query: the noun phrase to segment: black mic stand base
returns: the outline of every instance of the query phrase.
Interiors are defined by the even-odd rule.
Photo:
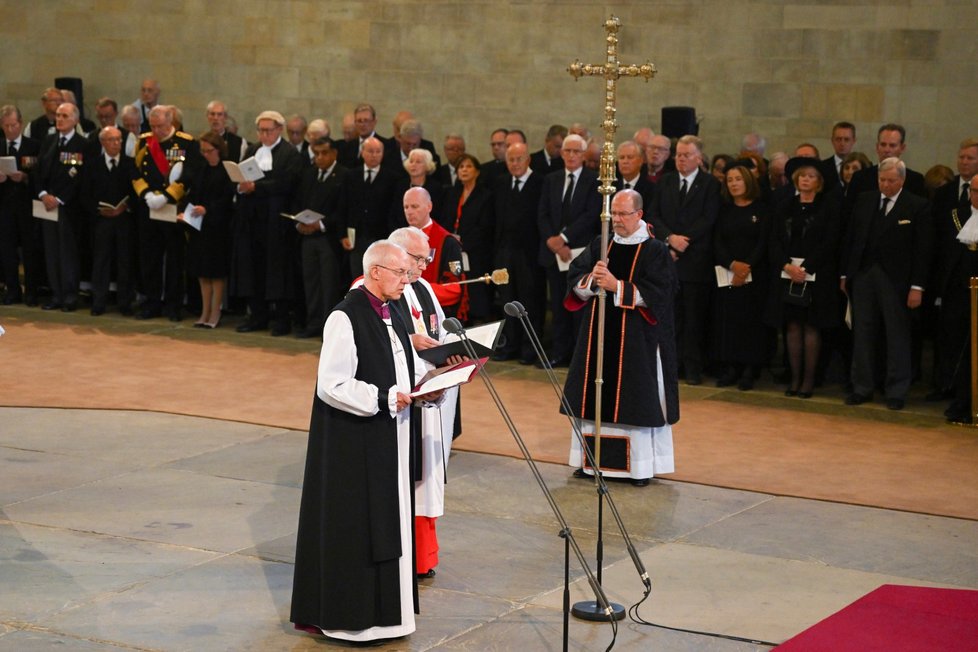
[[[604,613],[607,611],[595,601],[584,601],[573,604],[571,611],[572,615],[577,619],[595,622],[608,622],[612,620],[623,620],[625,616],[625,609],[621,604],[610,602],[611,614]]]

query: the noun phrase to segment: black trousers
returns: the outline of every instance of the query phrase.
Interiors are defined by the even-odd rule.
[[[710,317],[712,285],[708,283],[690,282],[681,282],[675,305],[677,348],[680,360],[684,367],[687,378],[701,374],[706,360],[706,338],[710,328]]]
[[[853,360],[851,377],[854,392],[867,396],[873,394],[874,382],[874,365],[876,346],[881,337],[885,336],[886,350],[885,394],[887,399],[904,399],[912,382],[911,355],[911,311],[906,305],[907,295],[900,296],[889,278],[880,266],[874,264],[868,269],[857,273],[852,283],[853,335]]]
[[[509,284],[498,286],[497,291],[503,304],[516,300],[523,305],[527,312],[527,317],[538,337],[542,337],[545,313],[546,297],[546,286],[544,279],[543,269],[520,250],[507,249],[499,257],[498,262],[499,268],[507,268],[509,275]],[[499,348],[503,354],[517,354],[524,360],[534,360],[536,357],[530,341],[518,319],[510,318],[505,321],[503,333],[506,342]]]
[[[93,297],[93,307],[105,308],[113,267],[115,261],[117,292],[117,303],[120,308],[131,306],[134,298],[133,280],[134,276],[134,247],[135,243],[134,216],[128,212],[116,217],[95,216],[93,234],[94,239],[92,275]]]
[[[69,304],[77,303],[79,284],[79,259],[76,227],[83,216],[77,206],[65,205],[58,208],[58,222],[44,220],[42,226],[43,238],[45,250],[45,260],[49,285],[52,290],[54,303]]]
[[[339,277],[339,254],[328,236],[324,234],[304,236],[301,241],[301,252],[302,274],[306,307],[306,331],[321,331],[329,312],[337,302],[340,294]]]
[[[186,238],[180,224],[149,219],[149,208],[140,205],[138,224],[140,274],[142,290],[146,295],[146,308],[157,309],[164,304],[167,310],[178,310],[182,304],[184,296],[184,264],[186,244]]]

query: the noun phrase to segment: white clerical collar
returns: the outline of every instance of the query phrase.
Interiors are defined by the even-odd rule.
[[[640,220],[636,229],[630,236],[620,236],[616,233],[613,238],[614,243],[625,245],[631,245],[638,244],[650,239],[647,222]]]

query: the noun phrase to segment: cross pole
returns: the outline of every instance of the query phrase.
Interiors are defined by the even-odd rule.
[[[605,138],[600,159],[599,192],[603,197],[601,218],[601,260],[607,262],[611,196],[614,192],[616,154],[614,137],[618,126],[616,119],[617,83],[620,77],[643,77],[647,83],[657,72],[653,63],[622,65],[618,59],[618,33],[621,27],[621,20],[613,14],[604,24],[607,47],[606,61],[602,64],[584,64],[577,60],[566,69],[576,80],[583,76],[600,76],[605,78],[605,96],[604,119],[602,123]],[[605,313],[606,292],[602,287],[598,290],[598,329],[596,354],[595,397],[595,448],[594,453],[596,465],[595,474],[600,473],[601,459],[600,444],[603,374]]]
[[[622,65],[618,59],[618,33],[622,24],[617,16],[613,15],[604,24],[607,48],[606,57],[604,64],[584,64],[577,60],[568,67],[568,72],[577,80],[583,76],[600,76],[605,78],[605,105],[602,126],[605,138],[600,159],[600,182],[599,193],[603,196],[601,217],[601,260],[607,262],[609,231],[611,216],[611,196],[614,192],[616,152],[614,139],[618,124],[616,120],[617,82],[620,77],[643,77],[647,82],[656,72],[654,65],[648,61],[641,65]],[[606,292],[602,287],[598,289],[598,330],[596,347],[594,461],[595,484],[598,492],[597,581],[601,585],[603,554],[602,514],[603,500],[601,473],[601,428]],[[596,621],[621,620],[624,616],[624,608],[619,604],[611,603],[611,613],[607,614],[597,602],[577,602],[571,610],[575,617],[585,620]],[[586,439],[582,438],[581,445],[587,446]]]

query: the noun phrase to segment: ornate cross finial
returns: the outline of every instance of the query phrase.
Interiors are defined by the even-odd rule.
[[[600,189],[601,194],[607,196],[614,192],[613,185],[615,174],[615,148],[614,137],[618,125],[616,120],[617,80],[621,77],[642,77],[647,81],[655,75],[656,71],[655,67],[650,61],[640,65],[631,64],[623,65],[619,62],[617,53],[618,41],[617,34],[621,27],[620,19],[613,15],[604,23],[606,33],[607,53],[605,64],[585,64],[577,60],[566,69],[576,80],[583,76],[603,76],[605,80],[605,108],[604,119],[602,123],[605,139],[601,157],[600,178],[602,185]]]

